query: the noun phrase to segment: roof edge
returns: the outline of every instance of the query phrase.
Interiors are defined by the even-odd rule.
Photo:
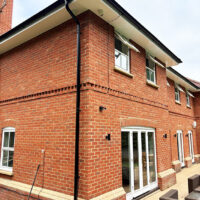
[[[173,59],[178,63],[182,63],[182,60],[179,58],[170,50],[159,40],[149,31],[140,23],[131,15],[119,4],[114,0],[103,0],[104,2],[109,4],[113,9],[120,13],[120,15],[124,16],[125,18],[137,28],[146,36],[152,41],[160,48],[166,53]]]
[[[0,36],[0,41],[1,43],[4,39],[5,40],[16,33],[21,31],[35,22],[46,16],[63,6],[64,6],[64,0],[57,0],[57,1],[45,8],[29,18],[18,25],[11,29],[7,32],[1,35]],[[72,1],[74,0],[70,0],[70,2]]]
[[[171,67],[167,68],[168,70],[176,75],[182,79],[196,89],[200,89],[200,87],[197,86],[188,79],[175,70]]]

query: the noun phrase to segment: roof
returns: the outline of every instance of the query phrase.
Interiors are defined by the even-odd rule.
[[[152,55],[156,57],[166,64],[166,66],[173,66],[178,64],[182,62],[180,58],[179,58],[162,43],[151,33],[132,16],[114,0],[71,0],[71,4],[70,7],[74,7],[78,11],[77,15],[89,9],[96,14],[98,14],[97,9],[104,9],[104,16],[99,16],[112,25],[115,29],[120,30],[129,36],[129,40],[130,38],[148,51],[152,51]],[[55,27],[71,18],[65,9],[64,0],[57,0],[57,1],[39,12],[4,34],[0,36],[0,54],[1,54],[43,33]],[[117,15],[119,17],[116,19]]]
[[[114,0],[103,0],[106,1],[114,8],[124,16],[129,21],[148,37],[149,39],[153,41],[162,49],[174,59],[175,59],[177,63],[182,63],[181,59],[179,58],[171,51],[159,40],[149,31],[140,23],[130,14]]]
[[[199,88],[200,88],[200,82],[197,81],[189,78],[186,78],[191,81],[189,82],[191,82]]]
[[[170,66],[167,70],[167,77],[173,80],[177,83],[183,86],[189,90],[193,92],[195,92],[199,91],[200,88],[200,83],[199,82],[191,80],[192,79],[189,79],[182,75],[178,72],[172,68]],[[199,85],[197,84],[198,83],[199,83]]]

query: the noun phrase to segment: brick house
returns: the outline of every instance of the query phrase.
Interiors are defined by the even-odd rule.
[[[199,163],[200,99],[200,86],[198,82],[186,78],[170,67],[181,63],[180,59],[174,54],[118,4],[113,0],[78,0],[70,2],[70,9],[76,14],[81,25],[81,72],[79,160],[79,176],[78,195],[80,199],[91,200],[129,199],[136,198],[158,188],[163,190],[176,183],[176,174],[184,167],[189,167],[194,163]],[[7,0],[7,4],[0,13],[0,102],[1,152],[0,175],[0,199],[27,199],[38,167],[38,172],[33,190],[31,199],[73,199],[75,183],[74,185],[76,124],[77,68],[77,51],[76,24],[65,8],[64,1],[59,0],[16,27],[10,30],[11,24],[13,0]]]

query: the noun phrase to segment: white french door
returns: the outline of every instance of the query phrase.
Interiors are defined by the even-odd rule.
[[[188,139],[189,143],[190,157],[192,158],[192,162],[194,162],[194,155],[193,142],[193,136],[192,131],[188,131]]]
[[[155,129],[148,128],[132,127],[122,128],[122,172],[123,186],[127,194],[127,199],[129,200],[157,187],[158,183],[157,182],[157,173],[156,158],[155,135]]]
[[[185,167],[184,158],[184,153],[183,138],[183,134],[181,130],[178,130],[177,133],[177,141],[178,155],[179,160],[181,163],[182,168],[184,165]]]

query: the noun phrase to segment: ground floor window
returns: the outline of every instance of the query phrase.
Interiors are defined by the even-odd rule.
[[[14,147],[15,133],[15,129],[10,127],[6,128],[4,128],[2,134],[2,139],[1,156],[1,163],[0,168],[4,170],[11,171],[12,171],[13,163]]]
[[[127,199],[131,199],[140,195],[156,187],[157,187],[157,178],[156,155],[155,134],[155,130],[150,128],[132,127],[122,128],[122,174],[123,186],[127,194]]]
[[[188,131],[188,139],[189,145],[190,157],[192,158],[192,162],[194,162],[194,154],[193,141],[193,136],[192,131]]]
[[[181,130],[178,130],[177,133],[177,142],[178,154],[178,158],[181,163],[181,166],[184,167],[185,166],[184,159],[184,149],[183,138],[183,134]]]

